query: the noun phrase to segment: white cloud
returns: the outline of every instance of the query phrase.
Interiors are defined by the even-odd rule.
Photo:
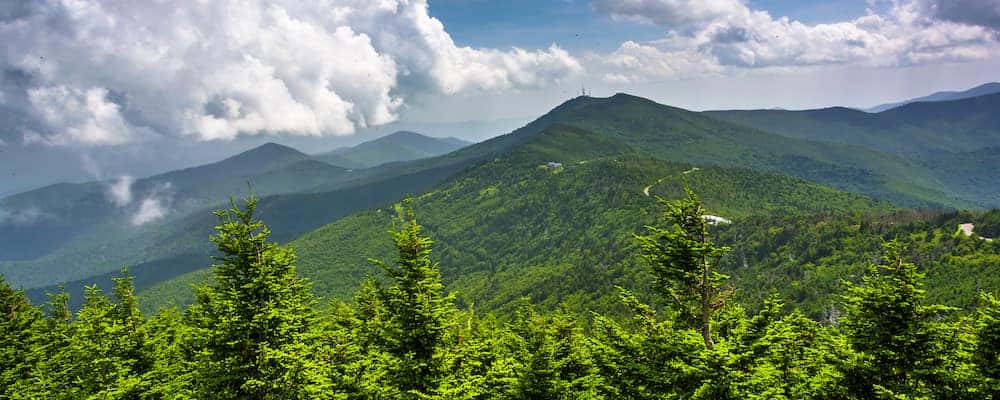
[[[143,199],[139,204],[139,207],[135,214],[132,215],[131,221],[133,225],[138,226],[163,218],[167,213],[161,199],[153,197]]]
[[[746,8],[743,1],[737,0],[594,0],[593,5],[596,10],[609,15],[613,18],[662,25],[673,31],[690,32],[713,22],[744,12]]]
[[[582,72],[579,62],[557,46],[538,51],[486,49],[456,46],[440,21],[429,15],[426,0],[211,1],[139,2],[52,0],[0,15],[0,38],[9,48],[0,54],[0,67],[30,74],[31,87],[20,93],[12,89],[2,95],[28,97],[27,108],[43,122],[42,132],[24,132],[26,140],[58,145],[113,145],[134,141],[151,132],[184,135],[200,139],[230,139],[241,134],[277,133],[314,136],[349,134],[356,129],[394,121],[406,99],[420,93],[447,94],[481,91],[499,91],[544,86]]]
[[[606,82],[614,84],[625,84],[634,83],[650,80],[673,79],[714,74],[723,72],[723,68],[708,57],[696,50],[665,51],[651,45],[645,45],[632,41],[627,41],[612,53],[604,55],[592,54],[586,58],[594,65],[593,72],[601,74],[601,78]]]
[[[131,203],[133,198],[132,189],[132,185],[135,179],[128,175],[122,175],[114,182],[109,185],[107,193],[113,203],[119,207],[125,206]]]
[[[28,98],[38,117],[46,124],[60,129],[47,137],[36,136],[37,140],[59,145],[72,144],[94,145],[109,144],[121,144],[131,140],[131,133],[120,113],[120,106],[107,100],[108,90],[101,88],[80,89],[60,85],[56,86],[33,88],[27,91]]]
[[[997,34],[989,28],[952,19],[941,19],[922,3],[932,0],[913,0],[909,2],[895,2],[885,15],[870,10],[866,16],[843,22],[810,25],[784,17],[775,18],[765,11],[751,9],[745,2],[737,0],[595,0],[594,8],[618,19],[626,19],[661,25],[668,31],[660,40],[642,44],[627,42],[596,63],[607,82],[633,82],[686,77],[696,74],[711,74],[726,70],[841,65],[845,64],[878,67],[906,66],[940,62],[957,62],[986,59],[995,55],[1000,48]]]
[[[172,186],[169,182],[157,185],[146,194],[143,199],[138,202],[138,207],[130,218],[133,225],[140,226],[160,219],[164,217],[168,214],[170,209],[169,204],[172,197]]]

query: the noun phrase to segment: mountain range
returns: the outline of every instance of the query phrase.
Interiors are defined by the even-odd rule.
[[[333,165],[351,169],[367,168],[391,162],[408,161],[445,154],[469,145],[470,143],[453,137],[443,138],[434,138],[408,131],[399,131],[389,135],[354,146],[341,148],[313,156],[318,160]]]
[[[9,280],[26,288],[37,302],[58,283],[68,281],[72,292],[91,282],[106,286],[119,266],[129,264],[148,306],[187,302],[188,284],[203,278],[213,250],[207,239],[217,221],[209,211],[228,198],[245,193],[248,180],[261,200],[260,213],[278,241],[289,242],[299,252],[301,272],[314,280],[317,293],[343,298],[371,269],[365,259],[387,255],[390,244],[385,237],[396,202],[410,194],[420,217],[437,240],[442,269],[462,300],[498,310],[527,295],[543,305],[572,304],[582,307],[610,307],[613,285],[633,286],[641,281],[630,236],[656,220],[656,196],[677,197],[685,183],[702,195],[711,211],[751,238],[761,236],[761,219],[820,218],[849,227],[850,215],[894,215],[900,208],[969,209],[1000,206],[996,190],[978,185],[997,179],[983,169],[997,164],[996,152],[989,146],[1000,133],[994,111],[998,96],[908,105],[874,115],[848,109],[693,112],[625,94],[604,98],[577,96],[513,132],[471,145],[402,133],[354,147],[314,156],[272,143],[212,165],[169,173],[132,182],[134,202],[120,207],[109,199],[110,183],[52,187],[3,199],[9,225],[32,206],[52,218],[3,230],[11,236],[0,270]],[[146,199],[171,187],[171,213],[147,225],[128,224]],[[764,251],[741,240],[732,243],[749,254]],[[802,297],[817,310],[822,310],[822,295]],[[951,221],[934,220],[935,228],[947,231]],[[780,268],[780,261],[761,257],[759,262]],[[847,266],[823,277],[841,278]],[[584,280],[568,282],[564,275]]]
[[[895,108],[907,104],[921,102],[933,102],[958,100],[986,95],[991,94],[1000,93],[1000,82],[990,82],[962,91],[944,91],[938,92],[925,96],[902,101],[898,102],[882,104],[865,110],[872,113],[877,113]]]

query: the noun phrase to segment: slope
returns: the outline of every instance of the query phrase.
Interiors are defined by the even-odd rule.
[[[884,207],[869,200],[796,179],[747,170],[710,167],[693,170],[690,165],[660,161],[638,154],[632,147],[602,135],[556,123],[505,154],[454,176],[432,190],[414,199],[420,218],[438,242],[437,251],[453,288],[460,288],[462,299],[487,308],[500,307],[526,294],[549,305],[572,298],[571,302],[590,305],[609,303],[610,285],[633,279],[631,234],[653,220],[654,199],[643,192],[649,186],[653,195],[678,196],[683,179],[702,192],[714,212],[735,220],[756,213],[846,212]],[[373,271],[365,260],[370,256],[388,256],[390,244],[385,233],[391,225],[391,207],[357,213],[311,232],[292,242],[300,256],[300,272],[314,280],[316,291],[341,297],[348,296],[362,277]],[[183,302],[187,279],[180,279],[152,287],[144,293],[156,295],[159,302]],[[572,272],[577,281],[567,281],[559,278]],[[549,168],[549,161],[563,164]]]
[[[173,220],[147,227],[114,241],[81,244],[69,247],[51,255],[28,262],[12,262],[0,264],[1,271],[8,280],[29,289],[33,299],[44,299],[44,293],[54,291],[58,283],[66,282],[68,287],[77,289],[95,284],[103,288],[112,288],[111,277],[124,265],[130,266],[131,273],[135,275],[137,288],[141,289],[192,271],[203,270],[211,265],[214,248],[208,240],[218,222],[211,210],[225,206],[218,204]],[[357,211],[389,203],[406,195],[423,192],[426,185],[433,185],[456,172],[446,168],[426,170],[412,174],[396,176],[369,184],[324,192],[307,192],[267,196],[262,199],[258,209],[263,217],[272,222],[272,238],[281,241],[288,241],[308,231]],[[233,196],[244,197],[247,193],[245,188]]]
[[[168,173],[132,182],[125,181],[117,198],[110,193],[113,182],[93,182],[82,184],[60,184],[8,197],[0,202],[8,217],[0,223],[0,272],[12,277],[24,275],[33,268],[62,262],[63,266],[53,270],[42,268],[46,272],[45,279],[72,279],[85,276],[79,274],[93,272],[93,268],[77,268],[87,260],[117,261],[109,255],[121,252],[117,245],[129,242],[136,236],[160,230],[164,224],[183,219],[191,213],[219,203],[231,196],[247,193],[247,183],[252,183],[255,191],[263,195],[296,192],[331,182],[346,180],[350,175],[346,170],[310,159],[307,155],[290,148],[274,144],[267,144],[217,163]],[[140,220],[144,212],[157,218]]]
[[[901,155],[920,154],[937,151],[973,151],[994,145],[1000,141],[1000,116],[996,112],[1000,104],[1000,94],[991,94],[962,100],[914,103],[876,114],[840,107],[802,111],[756,110],[710,111],[705,113],[712,117],[760,129],[790,137],[809,140],[864,146]]]
[[[783,173],[903,204],[918,205],[964,204],[934,190],[939,183],[928,179],[921,167],[892,156],[862,148],[796,140],[717,120],[701,114],[661,105],[641,98],[621,94],[608,98],[580,97],[566,102],[526,126],[508,134],[440,156],[407,162],[391,163],[352,172],[346,180],[323,184],[305,193],[284,195],[264,200],[274,202],[270,209],[278,217],[270,221],[275,229],[290,233],[286,240],[349,213],[397,200],[404,194],[421,194],[459,172],[480,166],[538,144],[535,140],[551,129],[586,132],[583,144],[570,146],[574,150],[563,152],[555,145],[545,147],[553,160],[566,163],[619,154],[654,163],[666,161],[685,164],[747,168],[760,172]],[[187,254],[208,254],[203,240],[215,223],[206,209],[190,221],[182,221],[160,229],[185,233],[198,232],[199,236],[178,240],[151,232],[127,247],[137,250],[111,252],[115,257],[105,257],[106,253],[91,254],[93,247],[44,260],[49,272],[71,268],[74,279],[111,271],[122,263],[146,263]],[[35,274],[31,265],[22,265],[17,274],[37,286],[54,283],[67,277]],[[341,196],[355,196],[352,201],[342,203]],[[561,140],[573,142],[571,135],[563,134]]]
[[[871,114],[844,108],[798,111],[753,110],[747,111],[718,111],[705,113],[715,118],[767,130],[787,137],[868,147],[895,154],[920,167],[916,171],[939,183],[942,190],[984,207],[1000,207],[1000,200],[995,192],[984,192],[982,184],[990,185],[998,179],[991,172],[1000,166],[1000,161],[990,149],[1000,144],[1000,115],[995,110],[1000,109],[1000,93],[959,100],[908,104],[879,114]]]
[[[649,100],[622,94],[603,99],[587,98],[589,106],[570,116],[567,123],[631,143],[651,156],[666,160],[712,165],[743,167],[785,174],[907,206],[963,206],[967,204],[937,189],[944,187],[930,172],[917,163],[892,155],[862,147],[794,139],[712,118],[708,115],[662,105]]]
[[[366,168],[392,162],[407,161],[430,157],[448,153],[470,144],[455,138],[435,138],[408,131],[400,131],[352,147],[342,148],[314,156],[318,160],[346,168]]]
[[[873,113],[877,113],[899,107],[907,104],[919,102],[932,102],[958,100],[991,94],[1000,93],[1000,82],[986,83],[964,91],[947,91],[937,92],[930,95],[907,100],[899,102],[882,104],[871,108],[865,111]]]

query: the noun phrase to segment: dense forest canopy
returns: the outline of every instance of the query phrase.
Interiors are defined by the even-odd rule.
[[[357,286],[352,300],[320,303],[310,290],[311,281],[298,276],[295,250],[272,242],[269,229],[256,215],[259,200],[252,198],[216,213],[219,222],[212,240],[218,250],[212,278],[195,286],[194,303],[186,309],[164,308],[150,316],[143,315],[127,271],[117,280],[110,298],[95,287],[88,288],[82,308],[73,313],[66,292],[52,294],[46,307],[34,307],[23,293],[0,281],[0,399],[99,399],[313,399],[437,398],[442,399],[759,399],[1000,399],[1000,302],[992,293],[979,293],[974,309],[963,310],[929,301],[921,268],[906,257],[910,236],[882,243],[880,256],[865,264],[860,278],[839,288],[836,312],[821,321],[809,317],[778,292],[750,304],[733,295],[732,277],[720,271],[720,260],[733,249],[719,245],[703,202],[690,190],[678,200],[661,200],[655,224],[636,235],[644,276],[654,284],[650,302],[622,287],[616,291],[622,314],[538,310],[527,298],[508,316],[479,311],[474,304],[458,304],[442,283],[442,269],[432,251],[435,244],[418,223],[410,200],[397,206],[393,231],[383,239],[395,246],[395,260],[372,260],[374,275]]]

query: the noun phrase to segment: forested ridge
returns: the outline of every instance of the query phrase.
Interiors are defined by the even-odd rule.
[[[394,229],[383,240],[395,246],[395,259],[371,260],[373,274],[356,288],[352,301],[319,302],[310,289],[312,283],[298,275],[295,250],[272,242],[269,229],[255,215],[258,202],[252,197],[216,214],[219,220],[213,240],[218,252],[211,279],[194,287],[194,303],[185,309],[164,308],[149,316],[142,314],[127,271],[109,296],[94,287],[87,291],[83,307],[74,313],[67,305],[67,293],[54,293],[45,307],[34,307],[21,292],[0,281],[0,398],[11,399],[378,399],[382,398],[483,399],[1000,399],[1000,299],[984,291],[965,309],[938,304],[927,295],[922,264],[934,259],[919,251],[923,238],[915,229],[880,240],[877,257],[860,262],[858,279],[844,280],[836,289],[834,311],[819,319],[795,306],[787,293],[777,293],[755,300],[739,294],[733,281],[748,278],[724,273],[723,261],[742,249],[724,246],[726,230],[711,226],[704,203],[690,189],[677,200],[659,200],[653,225],[634,233],[633,244],[652,293],[644,297],[623,288],[616,289],[622,313],[577,312],[536,307],[526,298],[511,312],[483,312],[445,289],[432,239],[421,229],[410,200],[395,207]],[[948,234],[959,247],[987,241]],[[745,263],[768,262],[770,255],[745,256]],[[989,230],[995,215],[981,217]],[[823,223],[809,226],[785,229],[822,229]]]

